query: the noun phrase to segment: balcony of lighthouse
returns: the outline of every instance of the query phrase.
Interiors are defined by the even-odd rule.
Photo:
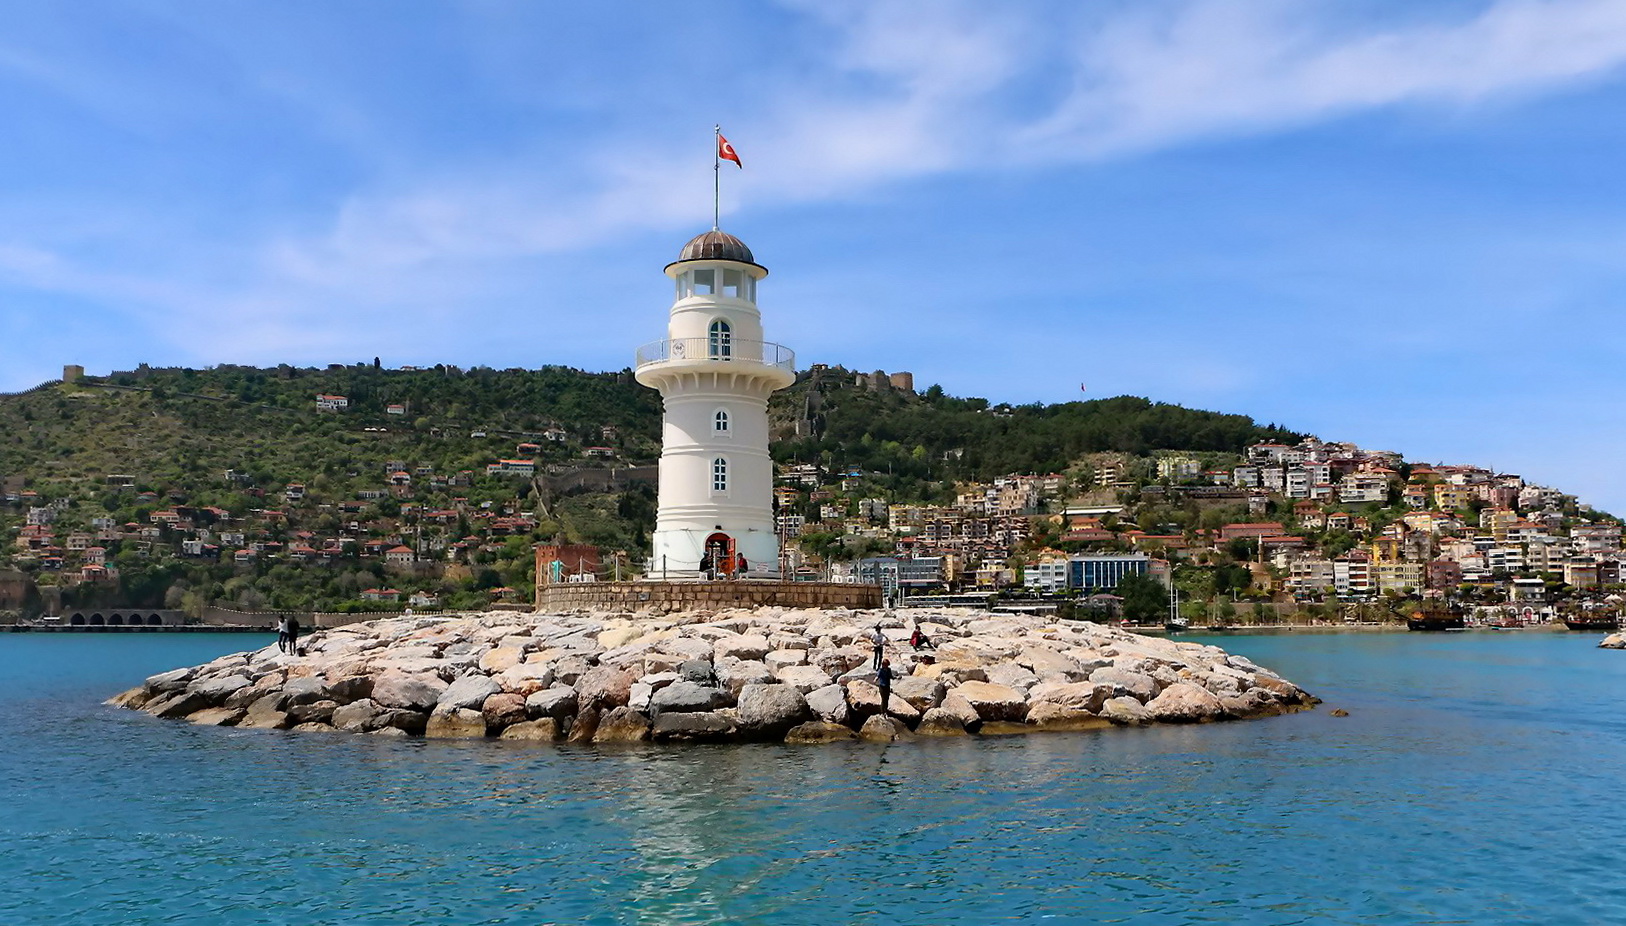
[[[678,381],[693,375],[714,374],[742,379],[751,378],[761,379],[772,389],[784,388],[795,381],[795,353],[790,349],[778,343],[711,336],[664,339],[648,343],[639,348],[636,355],[636,380],[644,385],[658,388],[661,382]]]

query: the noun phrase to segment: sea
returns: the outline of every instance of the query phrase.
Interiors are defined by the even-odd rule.
[[[1219,923],[1616,924],[1626,922],[1626,653],[1596,649],[1598,634],[1488,633],[1291,634],[1204,638],[1273,668],[1325,699],[1314,712],[1225,724],[864,745],[583,748],[496,742],[435,742],[197,727],[106,707],[100,702],[152,673],[271,642],[238,634],[0,634],[0,924],[766,924]]]

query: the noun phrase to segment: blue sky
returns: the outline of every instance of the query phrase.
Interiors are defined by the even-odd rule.
[[[94,372],[156,364],[353,362],[623,368],[638,343],[660,337],[671,292],[660,268],[710,222],[711,124],[720,121],[747,165],[724,173],[723,220],[773,272],[760,293],[770,337],[795,347],[801,361],[915,372],[917,383],[1013,403],[1130,394],[1231,412],[1428,461],[1481,463],[1559,487],[1603,508],[1626,513],[1626,170],[1626,5],[1612,0],[1346,2],[750,3],[666,4],[378,3],[0,3],[0,389],[25,389],[76,361]]]

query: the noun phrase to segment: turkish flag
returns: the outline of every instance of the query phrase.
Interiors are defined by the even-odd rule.
[[[732,161],[743,170],[743,165],[732,144],[724,137],[719,133],[717,137],[718,143],[718,158]]]

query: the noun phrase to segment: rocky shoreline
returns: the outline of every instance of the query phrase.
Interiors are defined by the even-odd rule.
[[[300,655],[281,654],[274,645],[153,676],[107,703],[196,724],[380,735],[599,743],[779,741],[796,743],[1089,729],[1117,725],[1209,722],[1283,714],[1315,705],[1318,699],[1266,669],[1214,646],[1138,635],[1096,624],[963,609],[888,611],[766,609],[656,615],[494,613],[393,618],[320,631],[300,640]],[[880,624],[895,674],[888,709],[883,713],[868,635]],[[932,644],[918,652],[908,641],[917,624]]]
[[[1608,635],[1598,643],[1598,648],[1621,649],[1626,649],[1626,633],[1617,633],[1619,632]]]

